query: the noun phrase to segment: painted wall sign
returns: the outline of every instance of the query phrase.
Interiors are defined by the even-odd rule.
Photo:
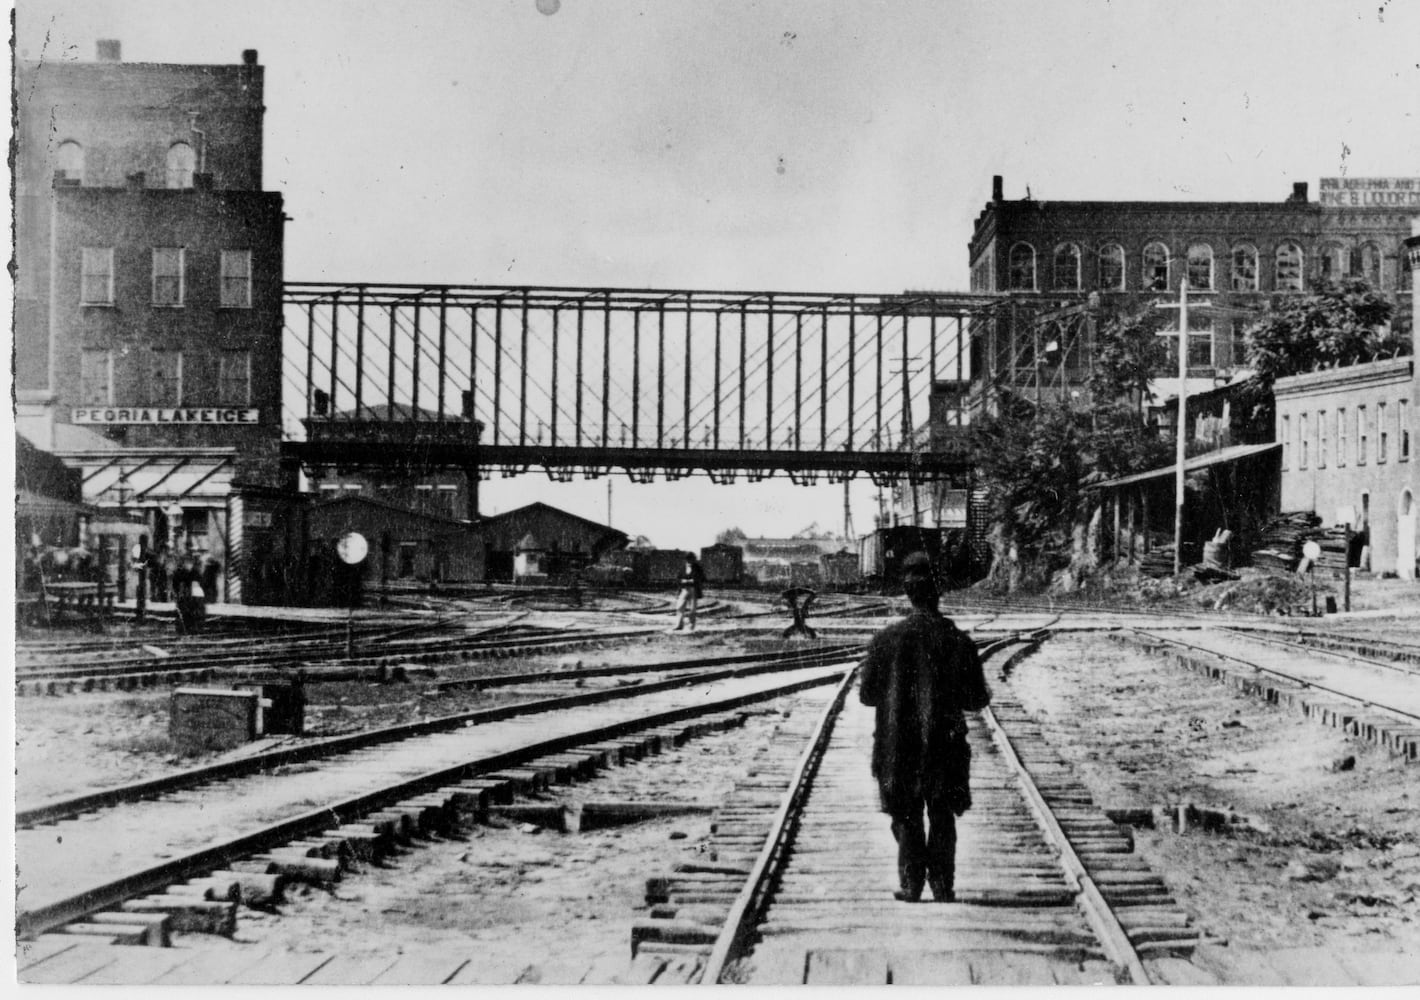
[[[76,424],[201,424],[224,425],[253,425],[259,422],[259,408],[204,408],[114,407],[93,407],[72,409],[72,421]]]
[[[1319,184],[1320,204],[1327,207],[1364,208],[1420,208],[1420,177],[1372,178],[1322,177]]]

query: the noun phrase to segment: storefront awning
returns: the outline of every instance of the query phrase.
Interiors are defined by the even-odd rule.
[[[1236,445],[1186,459],[1184,466],[1185,475],[1211,466],[1234,462],[1261,454],[1281,447],[1280,442],[1254,445]],[[1161,468],[1088,485],[1088,489],[1106,489],[1150,480],[1176,476],[1177,467],[1177,463]]]
[[[107,507],[119,504],[152,506],[175,502],[187,504],[220,506],[230,493],[234,464],[232,455],[189,457],[173,456],[132,456],[121,460],[110,457],[85,463],[83,491],[86,501]]]

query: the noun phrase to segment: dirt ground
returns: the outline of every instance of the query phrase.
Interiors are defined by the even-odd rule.
[[[1126,652],[1098,635],[1063,633],[1018,665],[1009,683],[1043,726],[1048,740],[1076,766],[1101,806],[1175,806],[1188,803],[1231,810],[1252,820],[1223,832],[1162,828],[1136,831],[1136,850],[1151,863],[1204,932],[1240,948],[1315,947],[1340,954],[1420,948],[1420,765],[1408,764],[1385,751],[1153,659]]]
[[[170,690],[161,688],[130,693],[96,692],[57,696],[30,696],[15,699],[16,800],[23,806],[56,797],[148,778],[225,759],[226,755],[212,754],[178,757],[168,738]],[[307,735],[328,736],[487,708],[526,698],[500,689],[431,692],[428,675],[413,672],[408,681],[381,685],[367,682],[313,683],[307,686]],[[435,670],[434,676],[441,679],[563,668],[651,663],[704,656],[726,656],[745,651],[760,641],[706,632],[692,636],[662,636],[615,647],[453,665]]]

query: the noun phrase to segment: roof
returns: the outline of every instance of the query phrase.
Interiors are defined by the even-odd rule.
[[[1232,462],[1251,457],[1282,447],[1281,442],[1273,443],[1231,446],[1201,455],[1186,459],[1184,466],[1185,474],[1215,465]],[[1176,475],[1177,463],[1165,467],[1088,485],[1088,489],[1100,489],[1113,487]]]
[[[566,519],[612,536],[629,539],[625,532],[538,501],[501,513],[484,517],[479,524],[487,525],[506,520],[510,520],[519,515],[541,509]]]

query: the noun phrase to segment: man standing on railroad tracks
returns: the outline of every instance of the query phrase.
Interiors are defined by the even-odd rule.
[[[956,818],[970,808],[969,774],[970,756],[964,712],[981,710],[991,697],[974,643],[938,610],[938,592],[929,558],[921,552],[909,555],[903,563],[903,590],[913,607],[906,619],[887,627],[872,639],[862,666],[859,695],[862,703],[877,709],[871,769],[878,782],[881,807],[891,818],[891,827],[898,844],[899,900],[918,903],[926,882],[938,902],[954,901]],[[929,826],[924,828],[924,808]]]

